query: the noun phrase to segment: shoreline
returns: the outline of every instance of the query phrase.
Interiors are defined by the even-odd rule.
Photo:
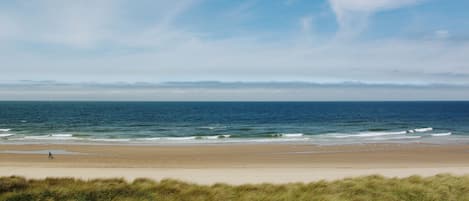
[[[0,176],[8,176],[15,175],[38,179],[48,177],[73,177],[86,179],[120,177],[130,180],[141,177],[158,180],[169,178],[204,184],[211,184],[219,182],[234,184],[267,182],[272,183],[307,182],[322,180],[331,180],[375,174],[391,177],[405,177],[413,175],[428,176],[444,173],[459,175],[469,174],[469,145],[442,145],[417,143],[415,144],[372,144],[350,145],[333,145],[323,146],[299,144],[254,144],[240,145],[236,144],[224,145],[181,145],[159,146],[105,145],[0,145]],[[46,154],[51,149],[56,159],[48,160]]]
[[[304,138],[295,137],[285,138],[232,138],[228,140],[224,139],[213,139],[209,140],[205,139],[178,140],[162,141],[151,141],[124,139],[100,139],[92,141],[84,140],[41,140],[37,141],[23,140],[14,140],[16,139],[4,140],[0,139],[0,146],[13,146],[30,145],[34,146],[39,145],[59,145],[82,146],[154,146],[158,147],[173,146],[223,146],[256,145],[300,145],[323,146],[357,146],[364,145],[387,144],[403,145],[408,144],[449,145],[469,145],[469,136],[457,135],[451,135],[447,136],[441,136],[421,138],[423,136],[402,136],[406,138],[387,139],[383,140],[379,139],[366,139],[352,138],[343,140],[339,138],[332,140],[320,140],[307,136]]]

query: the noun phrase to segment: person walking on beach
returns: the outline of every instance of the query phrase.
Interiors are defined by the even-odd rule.
[[[55,159],[54,158],[51,152],[48,153],[48,157],[51,161],[51,159]]]

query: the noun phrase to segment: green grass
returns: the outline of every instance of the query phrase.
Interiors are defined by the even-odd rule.
[[[199,185],[172,180],[164,180],[157,182],[146,179],[138,179],[130,183],[122,179],[99,179],[86,181],[68,178],[50,178],[42,180],[30,180],[20,177],[0,177],[0,200],[19,201],[39,200],[50,201],[56,200],[85,201],[103,200],[122,201],[165,200],[210,201],[247,200],[251,201],[262,200],[280,200],[284,201],[311,200],[354,200],[358,201],[367,200],[378,200],[382,201],[401,200],[417,201],[432,200],[458,201],[469,200],[469,176],[458,177],[444,174],[426,178],[415,176],[401,179],[395,178],[386,178],[379,176],[371,176],[339,180],[330,182],[322,181],[310,183],[294,183],[279,185],[267,184],[241,185],[237,186],[224,184],[204,185]]]

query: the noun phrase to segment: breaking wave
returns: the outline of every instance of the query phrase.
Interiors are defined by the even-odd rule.
[[[93,135],[93,133],[79,133],[75,134],[65,133],[58,133],[39,135],[27,135],[20,133],[5,133],[12,129],[0,129],[0,142],[12,142],[16,141],[27,142],[38,142],[40,143],[49,141],[54,142],[73,142],[84,143],[88,142],[131,143],[219,143],[232,143],[255,142],[266,143],[273,142],[303,142],[307,141],[313,143],[320,143],[324,142],[331,143],[370,142],[377,141],[410,140],[423,138],[425,140],[435,137],[443,137],[452,135],[452,133],[447,131],[437,132],[431,127],[425,127],[407,130],[395,131],[388,131],[381,129],[358,132],[326,133],[308,134],[291,132],[279,133],[251,134],[245,135],[233,134],[235,135],[225,134],[178,136],[156,136],[147,134],[143,135],[118,135]],[[203,129],[219,129],[216,127],[203,127]]]
[[[271,137],[278,137],[293,138],[303,137],[305,135],[302,133],[282,133],[278,134],[272,134]]]
[[[14,134],[0,134],[0,138],[9,137],[16,135]]]
[[[419,128],[406,131],[409,133],[413,133],[417,132],[419,133],[432,131],[434,129],[430,127],[426,128]]]
[[[340,134],[342,133],[334,134],[325,134],[328,136],[335,138],[344,138],[363,137],[374,137],[378,136],[397,135],[404,135],[408,133],[405,131],[398,131],[396,132],[361,132],[354,134]]]
[[[28,136],[24,136],[24,139],[44,140],[69,140],[80,139],[72,136],[74,135],[72,134],[48,134],[50,135],[46,135]]]
[[[435,133],[430,135],[436,137],[445,136],[449,136],[453,134],[450,132],[446,132],[448,133]]]

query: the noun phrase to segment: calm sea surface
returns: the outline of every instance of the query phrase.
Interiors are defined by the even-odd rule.
[[[0,143],[112,143],[160,144],[173,143],[291,143],[336,144],[390,142],[469,143],[469,102],[0,102]]]

